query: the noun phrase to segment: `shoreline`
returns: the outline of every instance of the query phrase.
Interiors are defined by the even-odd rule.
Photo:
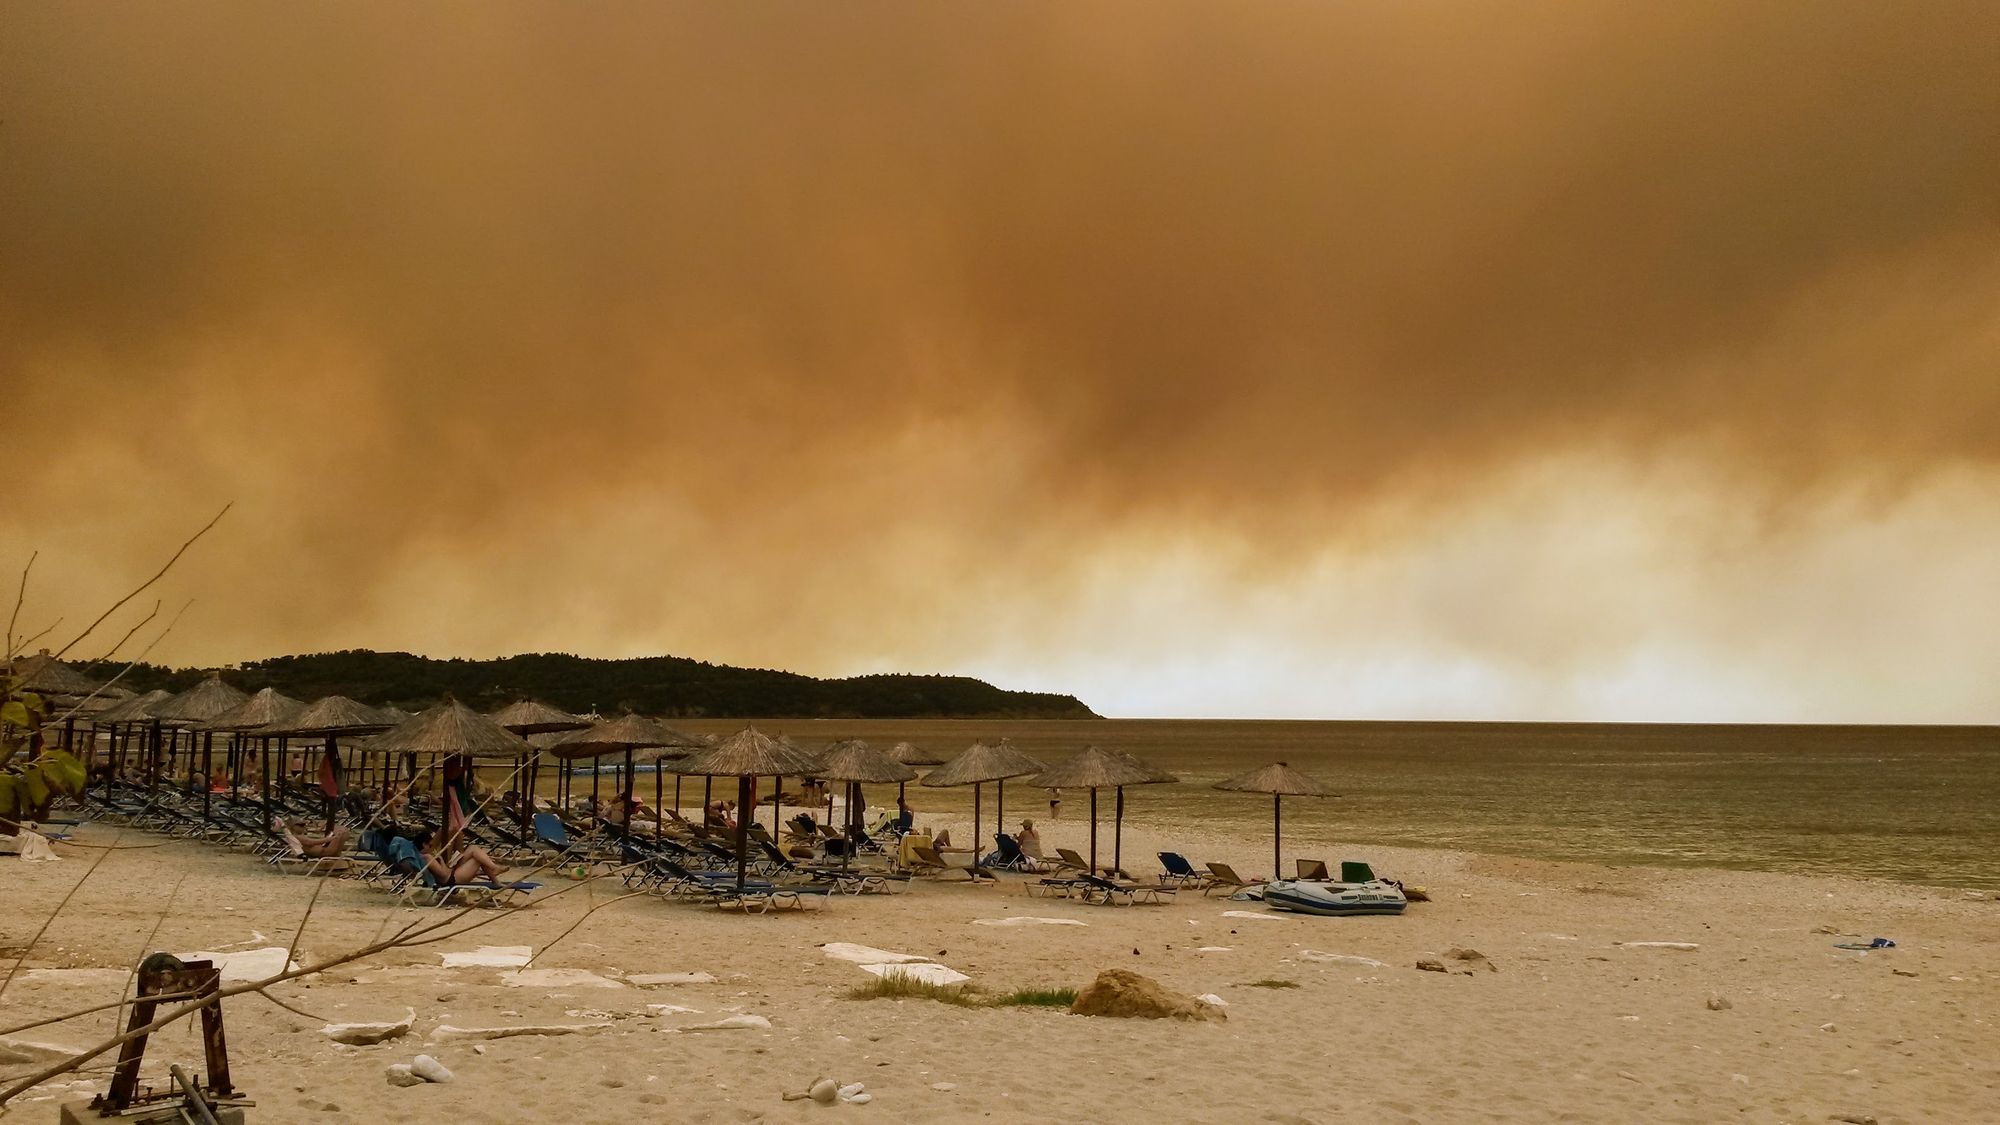
[[[1454,1121],[1497,1120],[1812,1121],[1863,1113],[1882,1122],[1987,1119],[2000,1109],[2000,1069],[1989,1047],[2000,1007],[1998,903],[1939,888],[1833,876],[1563,862],[1448,850],[1327,844],[1302,836],[1285,854],[1360,859],[1435,896],[1399,917],[1244,919],[1223,912],[1260,907],[1182,892],[1169,906],[1097,907],[1027,896],[1018,875],[993,888],[921,881],[906,895],[843,898],[820,913],[747,917],[642,898],[609,905],[618,881],[543,880],[576,889],[439,946],[394,951],[272,990],[283,1001],[331,1021],[417,1018],[410,1037],[372,1048],[334,1045],[313,1022],[246,995],[226,1005],[235,1079],[260,1105],[251,1120],[403,1120],[442,1113],[466,1122],[570,1121],[580,1108],[685,1121],[789,1120],[808,1113],[889,1113],[950,1122],[1064,1115],[1087,1120]],[[159,926],[152,948],[187,951],[287,945],[315,884],[214,846],[174,842],[109,855],[40,942],[4,998],[9,1023],[114,997],[146,934]],[[1228,1020],[1210,1024],[1092,1018],[1045,1010],[967,1010],[920,999],[848,1000],[868,976],[817,946],[844,941],[934,958],[990,989],[1080,987],[1102,968],[1131,968],[1182,994],[1222,996]],[[329,881],[300,944],[303,956],[351,948],[419,913],[346,881]],[[1126,867],[1149,878],[1161,847],[1263,873],[1271,839],[1127,826]],[[66,862],[11,867],[17,907],[0,924],[0,946],[19,947],[97,855],[61,845]],[[538,952],[531,985],[492,969],[444,969],[438,952],[515,944]],[[525,1036],[481,1044],[426,1039],[438,1025],[603,1024],[565,1037]],[[780,1099],[822,1074],[867,1083],[876,1105],[829,1109]],[[391,1088],[382,1068],[433,1052],[460,1076],[452,1085]],[[1467,976],[1417,971],[1414,961],[1455,947],[1478,949],[1498,971]],[[111,1024],[104,1013],[22,1036],[76,1046],[103,1038]],[[771,1030],[678,1031],[731,1013],[767,1017]],[[1865,954],[1833,949],[1840,933],[1896,939],[1897,949]],[[1049,848],[1077,843],[1082,823],[1037,819]],[[10,1120],[55,1121],[52,1097],[15,1103]],[[707,972],[715,982],[640,987],[631,976]],[[148,1064],[188,1056],[189,1038],[162,1034]],[[975,924],[1013,917],[1056,918],[1084,924]],[[80,841],[108,844],[115,828],[85,825]],[[1692,941],[1693,952],[1614,944]],[[1343,1092],[1337,1113],[1323,1103],[1329,1081]],[[174,908],[161,919],[168,890],[185,874]],[[1380,968],[1306,955],[1372,958]],[[128,830],[124,844],[157,840]]]

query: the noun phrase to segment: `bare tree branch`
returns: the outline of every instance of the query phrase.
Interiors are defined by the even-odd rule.
[[[16,600],[11,611],[6,631],[6,656],[10,663],[17,650],[14,641],[14,629],[25,598],[25,593],[30,571],[39,554],[38,550],[32,552],[21,573]]]
[[[171,633],[185,611],[195,603],[190,598],[167,625],[143,650],[115,674],[65,712],[48,721],[45,725],[56,725],[80,714],[84,705],[101,695],[103,691],[113,686],[136,666],[161,641]]]
[[[60,617],[33,635],[21,638],[17,643],[19,651],[25,651],[28,646],[36,642],[59,626],[64,618]]]
[[[233,505],[232,501],[222,508],[211,520],[192,536],[186,540],[161,569],[145,582],[122,597],[95,620],[92,624],[55,654],[59,658],[90,634],[109,617],[139,594],[149,588],[168,572],[184,553],[217,524]]]

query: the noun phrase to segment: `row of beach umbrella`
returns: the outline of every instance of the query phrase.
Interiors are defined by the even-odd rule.
[[[578,716],[533,700],[512,703],[488,716],[450,699],[419,714],[371,706],[337,694],[306,703],[269,688],[247,695],[214,673],[179,695],[157,690],[125,697],[84,718],[96,727],[111,730],[115,752],[119,731],[150,726],[157,741],[163,730],[199,737],[204,777],[211,771],[214,733],[233,736],[232,755],[250,738],[278,739],[282,748],[290,738],[324,738],[323,768],[339,770],[339,741],[382,756],[385,788],[392,758],[399,755],[515,762],[521,827],[525,831],[541,756],[568,761],[623,755],[622,792],[630,792],[635,764],[655,763],[655,806],[662,806],[663,772],[674,772],[677,807],[681,777],[738,778],[738,855],[743,856],[755,778],[809,777],[845,784],[850,822],[860,817],[859,785],[918,783],[931,788],[973,786],[975,830],[983,818],[983,787],[995,784],[995,832],[1004,831],[1005,781],[1022,779],[1034,788],[1090,791],[1090,864],[1098,866],[1099,792],[1114,794],[1113,870],[1122,867],[1122,821],[1127,787],[1178,782],[1178,778],[1123,751],[1090,746],[1053,766],[1016,748],[1007,740],[977,742],[949,760],[904,741],[885,751],[857,739],[836,740],[818,754],[749,726],[723,739],[686,734],[657,719],[629,713],[609,720]],[[1280,762],[1218,782],[1216,789],[1267,794],[1273,797],[1274,870],[1281,870],[1282,801],[1285,796],[1331,797],[1325,786]],[[103,688],[45,653],[33,670],[39,691],[83,698]],[[936,767],[920,777],[915,766]]]

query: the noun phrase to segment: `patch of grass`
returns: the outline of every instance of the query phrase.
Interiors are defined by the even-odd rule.
[[[1302,987],[1298,982],[1280,979],[1263,979],[1242,984],[1241,987],[1255,987],[1271,989],[1296,989]]]
[[[900,974],[891,974],[871,981],[850,991],[847,998],[858,1000],[884,998],[920,998],[963,1007],[982,1007],[986,1001],[965,983],[945,985],[926,982]]]
[[[1073,989],[1017,989],[1003,994],[988,996],[976,985],[968,983],[944,985],[927,983],[898,973],[873,980],[848,992],[847,998],[857,1000],[888,998],[895,999],[911,998],[926,999],[961,1007],[996,1007],[1017,1006],[1069,1008],[1077,995]]]
[[[993,1006],[1030,1006],[1070,1008],[1076,999],[1075,989],[1019,989],[993,997],[989,1002]]]

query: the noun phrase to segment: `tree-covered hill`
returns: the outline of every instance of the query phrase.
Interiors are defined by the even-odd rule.
[[[568,710],[612,713],[623,710],[682,717],[969,718],[1095,718],[1095,714],[1075,696],[1002,690],[975,678],[938,675],[873,675],[826,680],[780,671],[735,667],[670,656],[598,660],[566,654],[526,654],[490,660],[435,659],[407,653],[350,650],[250,661],[224,676],[246,692],[269,686],[305,700],[338,693],[372,704],[391,703],[414,710],[448,694],[483,710],[521,698],[534,698]],[[176,691],[196,683],[206,670],[139,665],[119,683],[139,692],[158,687]]]

